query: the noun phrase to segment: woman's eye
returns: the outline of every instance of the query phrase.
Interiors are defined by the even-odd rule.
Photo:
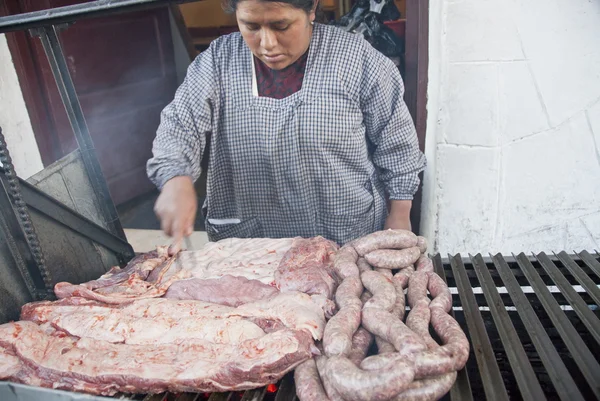
[[[251,31],[256,31],[260,28],[258,26],[254,25],[246,25],[246,28]]]
[[[286,26],[275,26],[274,29],[278,31],[284,31],[288,29],[289,27],[289,25],[284,25]]]

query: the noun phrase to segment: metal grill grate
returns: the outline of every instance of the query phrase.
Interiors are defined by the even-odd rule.
[[[453,314],[469,338],[471,345],[471,354],[465,368],[459,373],[456,383],[444,400],[461,401],[484,400],[600,400],[600,288],[600,254],[585,252],[573,255],[562,252],[554,255],[540,254],[505,257],[500,254],[485,258],[480,255],[465,257],[458,255],[442,260],[440,254],[433,258],[436,271],[448,284],[453,294]],[[168,394],[132,397],[137,400],[152,401],[292,401],[296,399],[292,373],[288,374],[277,386],[277,391],[271,393],[265,388],[243,392],[212,394]]]
[[[552,256],[542,253],[529,257],[524,254],[507,258],[499,254],[489,258],[478,255],[463,259],[460,255],[449,257],[445,264],[438,255],[434,260],[437,273],[447,280],[449,286],[455,288],[453,313],[469,337],[472,347],[470,358],[450,394],[451,400],[578,400],[600,400],[600,323],[598,307],[600,299],[600,255],[586,252],[571,256],[562,252]]]

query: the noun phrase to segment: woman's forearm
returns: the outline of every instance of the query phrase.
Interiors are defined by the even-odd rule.
[[[385,229],[401,229],[412,230],[410,219],[410,213],[412,205],[412,200],[390,200],[390,209],[389,214],[386,220]]]

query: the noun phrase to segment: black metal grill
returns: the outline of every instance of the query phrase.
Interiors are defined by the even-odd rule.
[[[507,257],[500,255],[485,257],[480,255],[465,257],[458,255],[442,259],[440,254],[433,258],[436,271],[447,282],[453,293],[453,314],[469,338],[471,345],[471,353],[466,366],[459,374],[456,383],[444,400],[460,401],[483,400],[600,400],[600,288],[600,254],[585,251],[571,256],[564,252],[551,255],[544,253],[528,256],[524,254]],[[166,394],[130,397],[137,400],[152,401],[291,401],[296,400],[293,375],[289,374],[275,387],[242,392],[211,394]]]
[[[571,256],[564,252],[550,256],[544,253],[530,256],[523,254],[506,258],[500,254],[487,258],[478,255],[465,258],[458,256],[448,258],[448,263],[443,263],[439,255],[434,259],[436,270],[458,294],[453,295],[455,316],[469,337],[472,346],[470,358],[449,395],[450,400],[559,400],[600,400],[600,323],[598,307],[600,299],[600,269],[599,256],[585,251]]]

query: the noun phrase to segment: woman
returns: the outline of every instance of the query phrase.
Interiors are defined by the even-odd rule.
[[[415,129],[403,99],[404,86],[397,68],[365,40],[335,27],[314,23],[317,0],[229,0],[229,8],[235,13],[240,32],[216,39],[189,67],[185,81],[178,89],[173,102],[164,109],[153,148],[153,157],[148,163],[148,175],[161,191],[155,209],[165,233],[175,238],[175,244],[192,233],[197,207],[197,199],[193,184],[201,174],[200,164],[208,132],[211,136],[206,200],[202,209],[209,239],[214,241],[229,237],[285,237],[321,235],[341,244],[384,227],[410,229],[411,201],[419,183],[418,175],[425,167],[425,159],[419,149]]]

